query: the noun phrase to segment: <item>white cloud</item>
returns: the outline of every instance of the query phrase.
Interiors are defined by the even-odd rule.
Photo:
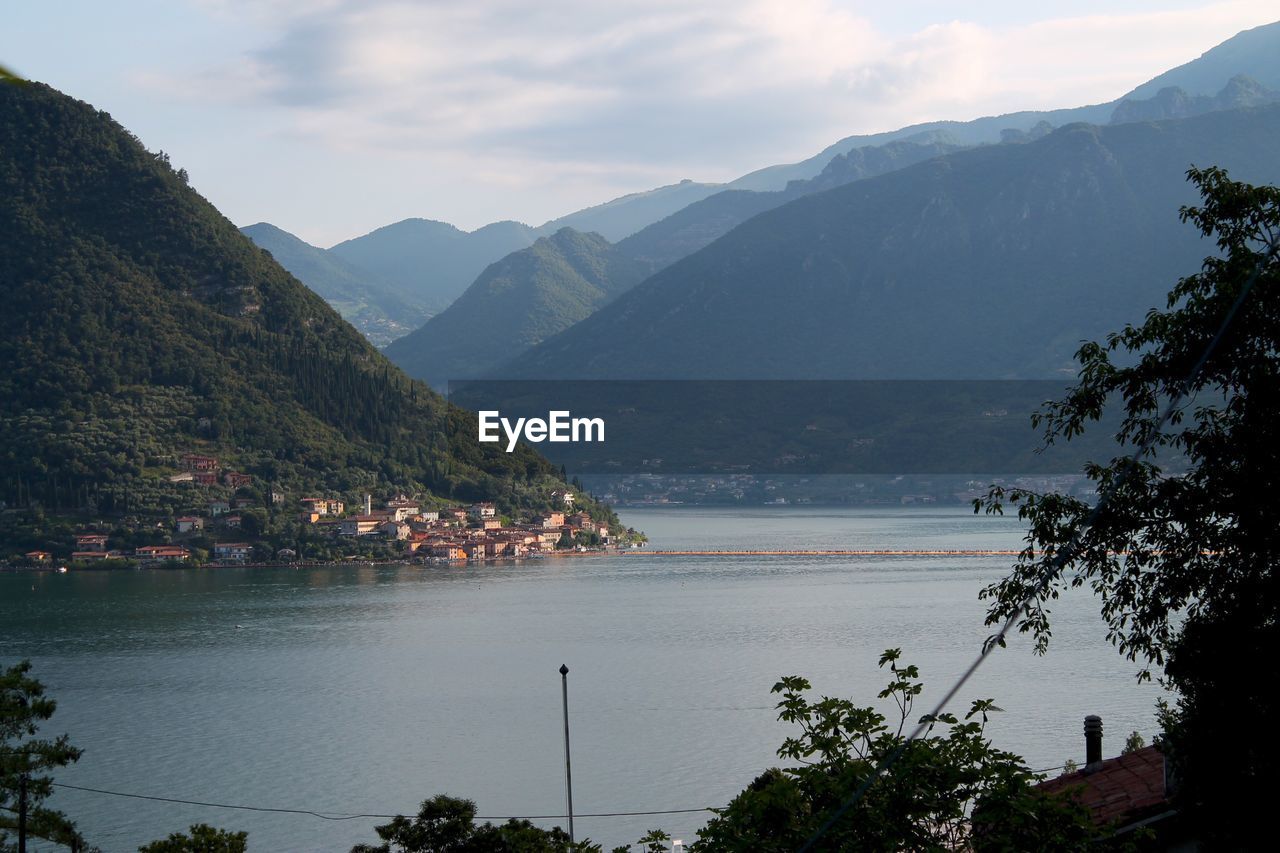
[[[843,136],[936,119],[964,119],[1013,110],[1064,107],[1111,100],[1160,71],[1192,58],[1241,29],[1267,22],[1275,14],[1272,0],[1232,0],[1172,11],[1053,17],[1014,26],[965,20],[963,6],[953,6],[956,16],[891,37],[875,22],[875,5],[827,0],[567,0],[551,3],[493,0],[463,3],[396,0],[326,0],[322,4],[203,0],[213,14],[252,23],[261,43],[224,65],[184,76],[153,73],[137,79],[186,99],[218,101],[263,116],[260,132],[344,155],[385,158],[399,169],[412,162],[424,170],[469,171],[476,180],[529,188],[598,182],[606,175],[626,175],[639,182],[629,190],[680,178],[727,179],[763,165],[805,157]]]

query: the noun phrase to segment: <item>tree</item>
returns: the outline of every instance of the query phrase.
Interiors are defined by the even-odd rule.
[[[398,815],[388,824],[376,827],[375,831],[384,842],[379,845],[356,845],[351,853],[566,853],[600,851],[600,847],[588,841],[570,842],[568,834],[558,827],[546,831],[525,820],[512,819],[501,825],[487,823],[475,825],[476,807],[474,801],[443,795],[438,795],[423,802],[418,815],[412,819]]]
[[[995,749],[983,733],[989,713],[1000,710],[989,700],[975,701],[963,721],[947,713],[931,719],[924,735],[910,742],[903,734],[923,686],[916,666],[899,666],[900,651],[892,648],[881,656],[880,667],[888,665],[893,679],[878,697],[891,700],[899,712],[892,724],[882,712],[845,699],[823,696],[813,702],[805,696],[812,686],[804,677],[785,677],[777,685],[779,720],[799,725],[800,735],[786,739],[777,754],[795,765],[766,770],[701,829],[695,849],[714,851],[795,851],[833,818],[815,850],[926,850],[1077,849],[1095,836],[1085,811],[1070,801],[1038,794],[1033,785],[1038,779],[1016,755]],[[887,768],[845,812],[836,817],[844,803],[890,758]]]
[[[1108,638],[1127,658],[1144,663],[1142,678],[1161,667],[1164,683],[1177,693],[1176,706],[1163,708],[1166,748],[1180,778],[1179,807],[1217,847],[1247,846],[1269,806],[1270,777],[1279,756],[1272,730],[1280,716],[1274,690],[1258,672],[1280,647],[1280,525],[1276,523],[1280,478],[1280,326],[1280,189],[1234,182],[1219,168],[1188,171],[1203,197],[1200,206],[1182,208],[1181,217],[1216,242],[1221,255],[1205,259],[1200,271],[1181,280],[1169,295],[1166,309],[1078,351],[1078,382],[1062,400],[1046,405],[1034,418],[1049,444],[1078,436],[1110,406],[1123,407],[1117,439],[1124,452],[1107,463],[1091,463],[1084,471],[1105,497],[1096,508],[1068,496],[995,488],[974,507],[997,513],[1009,502],[1028,523],[1027,545],[1009,576],[981,593],[990,600],[989,625],[1015,618],[1018,630],[1033,634],[1038,652],[1046,650],[1052,634],[1047,604],[1068,589],[1088,585],[1099,595]],[[1254,729],[1227,741],[1222,732],[1245,714]]]
[[[42,807],[42,803],[52,792],[52,778],[47,772],[71,764],[80,758],[81,751],[70,744],[67,734],[50,740],[37,737],[41,724],[51,718],[56,709],[56,701],[45,696],[44,686],[30,675],[31,663],[23,661],[0,672],[0,852],[17,849],[13,842],[17,835],[20,800],[25,789],[28,836],[47,839],[78,849],[84,849],[85,844],[70,820],[60,812]]]
[[[223,830],[202,823],[190,826],[189,834],[174,833],[161,840],[154,841],[139,848],[139,853],[244,853],[247,845],[247,831],[234,832]]]

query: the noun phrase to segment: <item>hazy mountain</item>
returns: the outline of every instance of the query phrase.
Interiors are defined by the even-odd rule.
[[[886,132],[846,137],[799,163],[768,166],[721,185],[688,181],[630,195],[563,216],[535,228],[513,222],[496,223],[468,234],[450,225],[421,219],[406,220],[333,247],[333,253],[399,288],[401,296],[434,312],[444,309],[489,264],[567,226],[583,232],[596,232],[615,243],[726,189],[786,193],[793,181],[823,180],[824,171],[840,156],[857,150],[874,151],[900,142],[916,146],[915,150],[971,146],[1036,138],[1048,129],[1073,122],[1103,124],[1111,121],[1122,100],[1141,101],[1156,97],[1162,87],[1179,86],[1190,95],[1214,96],[1236,75],[1245,74],[1267,89],[1280,89],[1280,27],[1280,22],[1242,32],[1195,60],[1159,76],[1113,102],[1065,109],[1019,112],[964,121],[934,121]],[[665,238],[655,233],[636,240],[636,253],[668,262],[701,245],[748,217],[804,193],[793,189],[788,195],[769,198],[725,197],[664,227]],[[1186,116],[1175,107],[1169,112],[1152,105],[1142,119]],[[884,168],[872,168],[866,174],[883,174]],[[1240,99],[1228,106],[1244,106]]]
[[[277,262],[324,299],[348,321],[377,346],[383,346],[419,327],[430,315],[423,305],[397,293],[395,288],[379,280],[374,273],[356,267],[332,253],[309,244],[297,237],[269,223],[259,223],[239,229],[260,247],[267,250]]]
[[[1019,112],[961,122],[953,121],[928,122],[884,133],[851,136],[838,141],[812,157],[797,163],[772,166],[752,172],[727,184],[725,188],[755,190],[782,190],[790,181],[813,178],[836,155],[858,147],[883,144],[895,140],[930,142],[933,134],[945,133],[950,143],[969,145],[999,142],[1005,130],[1028,131],[1043,121],[1056,128],[1071,122],[1106,123],[1121,100],[1144,100],[1157,95],[1160,89],[1176,85],[1192,95],[1214,95],[1234,76],[1244,74],[1270,89],[1280,89],[1280,21],[1241,32],[1192,61],[1162,74],[1136,88],[1121,98],[1107,103],[1066,109]]]
[[[1131,91],[1124,98],[1139,100],[1154,97],[1163,89],[1176,86],[1191,95],[1213,95],[1219,92],[1226,82],[1237,75],[1245,75],[1268,89],[1280,89],[1280,21],[1242,32],[1207,51],[1196,59],[1161,74]]]
[[[623,254],[598,234],[583,234],[566,227],[489,266],[458,300],[415,332],[394,342],[385,353],[411,375],[439,386],[452,379],[473,378],[582,319],[646,277],[651,268]]]
[[[1121,123],[1133,121],[1146,121],[1189,117],[1222,110],[1259,106],[1280,101],[1280,91],[1269,89],[1246,75],[1238,75],[1230,79],[1224,88],[1215,95],[1193,95],[1177,86],[1161,89],[1153,97],[1146,99],[1124,98],[1113,111],[1112,123]]]
[[[484,495],[510,505],[545,499],[541,484],[554,472],[533,453],[480,452],[478,446],[451,448],[439,437],[469,420],[424,386],[410,381],[319,297],[283,269],[191,188],[163,154],[152,154],[107,115],[41,84],[0,83],[0,296],[6,309],[0,316],[0,427],[7,452],[0,456],[0,501],[12,509],[40,505],[52,524],[56,513],[76,509],[92,517],[151,516],[163,520],[201,500],[191,485],[168,482],[178,455],[192,450],[217,455],[224,465],[298,496],[302,490],[401,489],[474,499]],[[0,545],[13,546],[24,533],[10,512],[0,527]]]
[[[702,250],[668,267],[581,322],[493,373],[505,377],[540,377],[566,363],[582,378],[992,377],[1047,377],[1067,367],[1079,342],[1140,318],[1212,248],[1178,220],[1178,207],[1196,198],[1183,176],[1190,164],[1226,166],[1239,179],[1262,183],[1280,180],[1275,141],[1280,130],[1280,105],[1165,122],[1097,126],[1073,124],[1027,144],[977,147],[791,202],[749,220]]]
[[[511,252],[529,246],[538,237],[533,229],[520,223],[508,221],[493,223],[471,232],[463,231],[450,224],[424,219],[406,219],[331,247],[330,253],[356,267],[368,270],[395,288],[401,297],[416,302],[432,313],[441,311],[457,298],[487,265]]]
[[[791,182],[785,190],[774,192],[755,192],[743,190],[724,190],[652,224],[617,244],[620,250],[660,269],[698,250],[753,216],[805,195],[898,169],[963,147],[938,138],[934,141],[918,143],[899,141],[877,146],[865,146],[834,156],[818,176],[808,180]]]
[[[659,220],[718,191],[721,185],[684,180],[679,183],[643,192],[629,194],[605,203],[578,211],[548,222],[537,229],[540,235],[550,235],[565,227],[570,227],[580,232],[600,234],[610,241],[615,242],[636,232],[651,223]]]

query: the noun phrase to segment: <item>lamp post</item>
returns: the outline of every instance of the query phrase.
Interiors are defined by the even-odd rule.
[[[559,670],[562,677],[562,696],[563,702],[564,736],[568,822],[568,833],[572,844],[575,839],[573,817],[572,788],[571,773],[569,724],[567,690],[567,675],[569,671],[567,665],[562,665]]]

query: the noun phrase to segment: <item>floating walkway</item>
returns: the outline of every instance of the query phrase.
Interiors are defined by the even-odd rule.
[[[913,557],[928,556],[948,557],[1018,556],[1024,552],[1020,549],[1007,550],[1003,549],[802,549],[740,550],[731,549],[707,550],[634,549],[623,552],[631,554],[667,556],[868,556],[872,557],[895,556]]]

